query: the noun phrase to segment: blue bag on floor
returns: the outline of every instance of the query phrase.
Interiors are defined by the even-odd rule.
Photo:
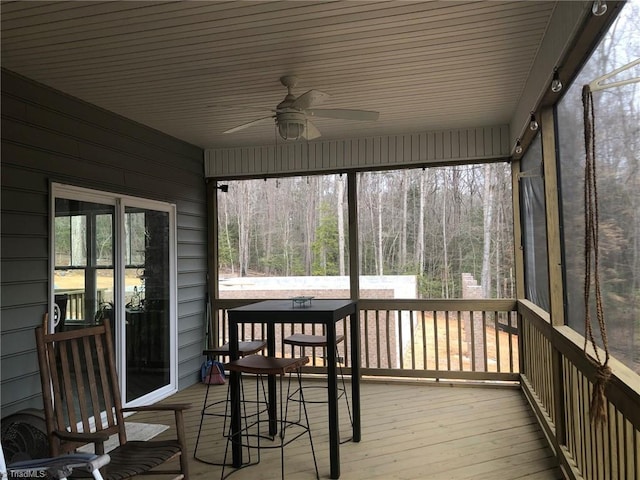
[[[208,384],[212,384],[216,385],[225,384],[225,379],[224,366],[221,362],[210,360],[208,360],[202,364],[201,369],[201,379],[202,383]]]

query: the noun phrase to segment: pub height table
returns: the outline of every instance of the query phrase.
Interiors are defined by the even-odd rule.
[[[308,299],[308,302],[299,298],[293,299],[260,301],[256,303],[228,310],[230,358],[234,360],[238,359],[238,326],[242,324],[267,324],[267,347],[268,355],[275,356],[276,350],[275,325],[283,323],[300,324],[317,324],[324,325],[327,338],[327,348],[328,414],[330,449],[330,478],[336,479],[340,478],[340,442],[338,408],[338,383],[336,357],[336,323],[349,317],[350,325],[351,352],[353,425],[352,440],[357,443],[361,439],[360,398],[360,328],[356,302],[347,300]],[[232,372],[230,378],[231,426],[233,435],[241,430],[240,402],[240,374]],[[268,383],[268,392],[270,427],[270,434],[276,434],[276,378],[270,377]],[[232,457],[233,465],[236,469],[242,465],[242,446],[235,441],[232,445]]]

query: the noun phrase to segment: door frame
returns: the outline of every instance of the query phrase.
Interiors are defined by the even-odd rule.
[[[53,313],[55,302],[54,276],[55,272],[55,198],[67,198],[114,206],[114,249],[113,253],[114,285],[114,322],[118,327],[116,331],[116,364],[119,374],[120,392],[126,392],[126,345],[125,312],[124,289],[125,284],[124,241],[124,223],[125,207],[136,207],[169,213],[169,294],[170,298],[169,315],[169,383],[158,389],[128,402],[123,394],[122,399],[124,406],[134,406],[154,403],[177,392],[178,365],[177,350],[178,339],[177,326],[177,237],[176,205],[165,202],[53,182],[50,185],[49,232],[49,300],[48,311]],[[50,332],[54,332],[55,326],[51,320],[48,327]]]

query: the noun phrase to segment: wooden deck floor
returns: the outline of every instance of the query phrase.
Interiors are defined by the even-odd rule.
[[[451,387],[399,382],[364,381],[362,385],[362,441],[358,443],[348,442],[341,446],[341,480],[367,479],[444,479],[561,479],[562,475],[555,463],[551,452],[520,390],[511,388]],[[328,433],[326,421],[326,404],[310,404],[310,411],[314,442],[321,478],[329,478]],[[191,402],[194,407],[187,413],[186,420],[189,453],[192,458],[205,390],[205,385],[195,385],[169,398],[164,403]],[[286,479],[315,479],[308,441],[300,439],[285,450]],[[260,465],[243,469],[231,475],[233,480],[280,479],[279,451],[273,450],[263,453]],[[206,422],[201,441],[205,447],[202,454],[221,460],[225,443],[220,436],[221,427]],[[220,479],[221,468],[202,463],[190,458],[191,479]],[[129,421],[171,424],[171,418],[161,415],[145,413],[133,415]],[[226,386],[212,386],[211,391],[221,399],[226,393]],[[348,430],[346,410],[341,403],[341,424]],[[169,430],[157,438],[169,435]],[[217,422],[213,416],[208,422]]]

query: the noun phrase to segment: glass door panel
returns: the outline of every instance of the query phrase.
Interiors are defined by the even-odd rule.
[[[64,198],[55,198],[54,232],[53,236],[54,266],[53,283],[54,289],[53,328],[58,332],[90,327],[101,323],[106,318],[110,319],[115,337],[117,326],[114,316],[114,304],[115,281],[113,260],[114,256],[114,234],[115,206],[107,204]],[[97,364],[97,352],[92,352],[93,361]],[[89,388],[86,378],[83,388]]]
[[[125,298],[126,350],[126,401],[131,401],[165,386],[170,383],[170,362],[171,358],[170,345],[171,292],[170,285],[170,220],[168,212],[126,206],[124,218]]]
[[[101,322],[105,318],[113,318],[115,284],[113,259],[115,206],[111,205],[63,198],[55,198],[54,240],[54,321],[56,332],[91,326]]]

